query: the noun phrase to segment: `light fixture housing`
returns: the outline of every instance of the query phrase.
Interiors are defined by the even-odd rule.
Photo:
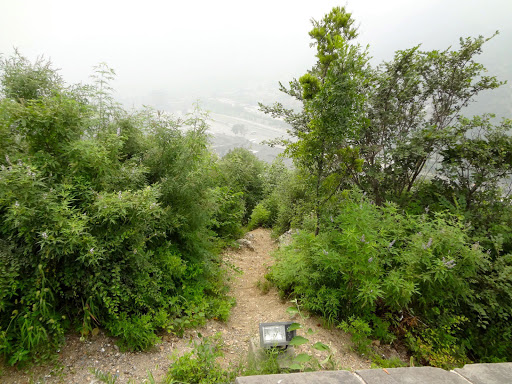
[[[288,331],[288,328],[295,323],[291,322],[275,322],[271,323],[259,323],[260,342],[260,346],[263,348],[282,347],[286,348],[290,342],[296,334],[296,330]]]

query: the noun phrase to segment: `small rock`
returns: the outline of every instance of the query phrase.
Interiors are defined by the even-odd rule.
[[[252,242],[246,239],[241,239],[237,240],[237,242],[240,246],[241,247],[245,247],[253,251],[255,250],[253,244],[252,246]]]

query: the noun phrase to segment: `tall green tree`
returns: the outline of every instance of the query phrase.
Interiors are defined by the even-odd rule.
[[[455,126],[463,110],[480,92],[496,88],[503,84],[494,77],[485,75],[486,70],[483,65],[476,62],[475,57],[481,53],[483,44],[489,39],[481,37],[461,39],[459,50],[447,49],[443,51],[421,51],[419,46],[406,50],[398,51],[392,61],[381,64],[374,72],[372,84],[368,89],[368,113],[369,123],[352,144],[360,148],[361,156],[365,159],[364,172],[354,176],[355,183],[374,197],[379,205],[387,199],[397,199],[412,189],[418,179],[432,173],[436,162],[434,158],[457,133]]]
[[[314,193],[313,209],[316,217],[316,235],[320,230],[320,219],[322,206],[332,198],[342,185],[348,175],[359,172],[362,164],[357,148],[351,147],[346,139],[361,130],[366,121],[364,114],[365,95],[362,91],[365,85],[368,59],[366,52],[359,46],[348,43],[357,36],[357,29],[353,26],[354,20],[344,7],[336,7],[320,21],[312,20],[313,28],[309,33],[317,50],[317,62],[313,68],[297,80],[290,82],[290,89],[280,86],[283,91],[299,100],[303,103],[303,110],[298,113],[284,108],[279,104],[269,107],[261,106],[262,110],[275,116],[283,117],[292,127],[290,132],[294,139],[286,142],[286,154],[292,157],[296,166],[307,171],[310,176],[308,181]]]
[[[461,39],[459,49],[421,51],[419,46],[396,52],[394,59],[371,69],[368,64],[367,53],[357,46],[348,43],[358,35],[352,17],[344,8],[335,8],[320,21],[313,20],[314,29],[309,33],[317,50],[317,64],[298,80],[293,80],[288,88],[281,86],[281,90],[302,102],[304,108],[298,112],[278,104],[269,107],[261,106],[264,112],[283,119],[291,125],[290,134],[294,139],[287,143],[287,153],[317,178],[319,192],[322,178],[329,179],[331,173],[325,174],[328,153],[332,156],[341,148],[357,148],[364,162],[361,173],[358,166],[347,166],[345,171],[359,188],[370,194],[379,205],[388,200],[400,200],[410,192],[418,180],[433,174],[442,150],[457,134],[456,125],[464,109],[480,92],[497,88],[504,83],[486,74],[485,66],[475,61],[486,41],[496,36]]]
[[[462,118],[457,125],[457,132],[441,151],[443,159],[439,171],[441,179],[460,195],[464,196],[466,207],[470,208],[477,201],[483,201],[494,195],[502,196],[505,191],[499,191],[505,186],[503,182],[512,175],[512,124],[512,120],[504,120],[497,126],[493,125],[490,114],[483,116],[476,116],[471,119]]]

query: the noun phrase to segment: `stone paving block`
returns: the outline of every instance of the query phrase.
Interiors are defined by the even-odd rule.
[[[466,380],[454,373],[439,368],[427,367],[410,367],[408,368],[389,368],[385,370],[380,369],[359,370],[355,372],[363,379],[366,384],[468,384]]]
[[[362,384],[360,379],[358,378],[352,373],[348,371],[321,371],[317,372],[312,372],[285,374],[263,375],[256,376],[238,377],[235,382],[235,384],[309,384],[313,383],[324,384]]]
[[[462,368],[455,369],[456,372],[463,376],[473,384],[512,384],[512,363],[479,364],[472,364],[466,365]]]

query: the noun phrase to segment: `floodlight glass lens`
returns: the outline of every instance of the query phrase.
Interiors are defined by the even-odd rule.
[[[285,342],[286,340],[286,336],[285,327],[281,326],[270,326],[266,327],[263,327],[263,339],[265,343],[280,342]]]

